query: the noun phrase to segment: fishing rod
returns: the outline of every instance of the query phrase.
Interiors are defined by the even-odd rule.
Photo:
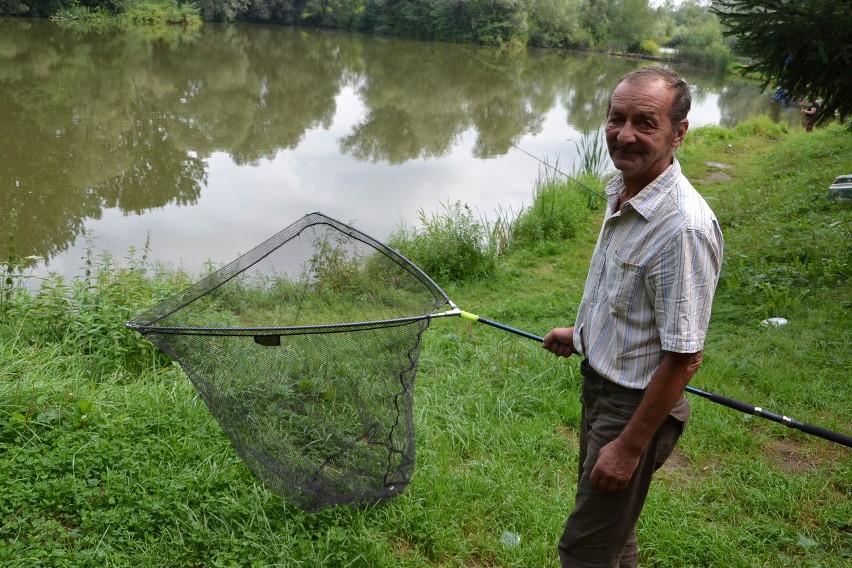
[[[756,406],[734,399],[725,396],[712,393],[690,386],[686,386],[685,391],[724,406],[737,410],[746,414],[757,416],[803,432],[847,447],[852,448],[852,437],[818,426],[801,422],[787,416],[773,413]],[[459,310],[458,315],[465,319],[484,324],[539,342],[543,342],[544,338],[470,313]]]
[[[589,187],[575,178],[564,172],[555,166],[523,149],[515,144],[510,142],[510,145],[517,150],[527,155],[546,167],[551,169],[567,178],[588,191],[595,196],[605,201],[607,200],[607,196]]]

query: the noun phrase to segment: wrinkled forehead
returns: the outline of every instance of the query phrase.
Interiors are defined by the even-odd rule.
[[[621,113],[638,113],[646,115],[667,115],[670,109],[674,98],[674,90],[663,81],[659,79],[637,81],[625,80],[618,84],[611,94],[607,108],[607,114],[613,111]]]

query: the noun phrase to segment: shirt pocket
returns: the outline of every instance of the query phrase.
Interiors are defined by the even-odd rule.
[[[641,265],[625,261],[616,254],[611,254],[608,259],[607,266],[606,288],[608,292],[608,300],[612,311],[624,313],[633,303],[634,299],[641,282],[642,270]]]

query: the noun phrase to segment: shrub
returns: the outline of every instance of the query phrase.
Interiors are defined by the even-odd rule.
[[[125,11],[125,17],[130,24],[158,26],[167,25],[177,25],[192,28],[201,26],[200,8],[194,4],[180,4],[173,2],[154,0],[141,0],[129,3]]]
[[[661,50],[655,41],[649,39],[645,39],[640,42],[639,47],[639,52],[644,55],[657,56]]]

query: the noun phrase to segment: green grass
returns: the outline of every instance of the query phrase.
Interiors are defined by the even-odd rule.
[[[50,281],[36,297],[19,288],[20,268],[6,264],[0,301],[0,566],[65,566],[204,567],[227,566],[393,567],[556,566],[555,544],[573,500],[579,413],[577,360],[554,359],[534,342],[457,318],[435,320],[425,335],[414,397],[418,458],[413,480],[402,494],[377,506],[331,508],[305,514],[264,488],[245,467],[181,370],[121,326],[125,319],[170,296],[188,283],[187,276],[158,269],[133,256],[120,267],[109,259],[92,259],[89,282]],[[731,131],[712,127],[690,133],[680,155],[685,172],[713,206],[726,234],[726,258],[703,364],[693,385],[852,435],[848,369],[852,368],[852,288],[849,284],[852,207],[826,201],[827,188],[837,174],[852,172],[852,134],[841,128],[778,131],[758,122]],[[643,567],[844,567],[852,560],[852,450],[693,397],[693,419],[673,458],[658,475],[639,525]],[[579,222],[575,237],[558,245],[504,252],[491,278],[441,284],[460,308],[538,334],[573,320],[602,212],[598,209]],[[767,316],[784,316],[790,324],[775,329],[759,325]],[[521,544],[509,548],[500,539],[505,530],[519,534]],[[730,165],[723,180],[707,162]]]

